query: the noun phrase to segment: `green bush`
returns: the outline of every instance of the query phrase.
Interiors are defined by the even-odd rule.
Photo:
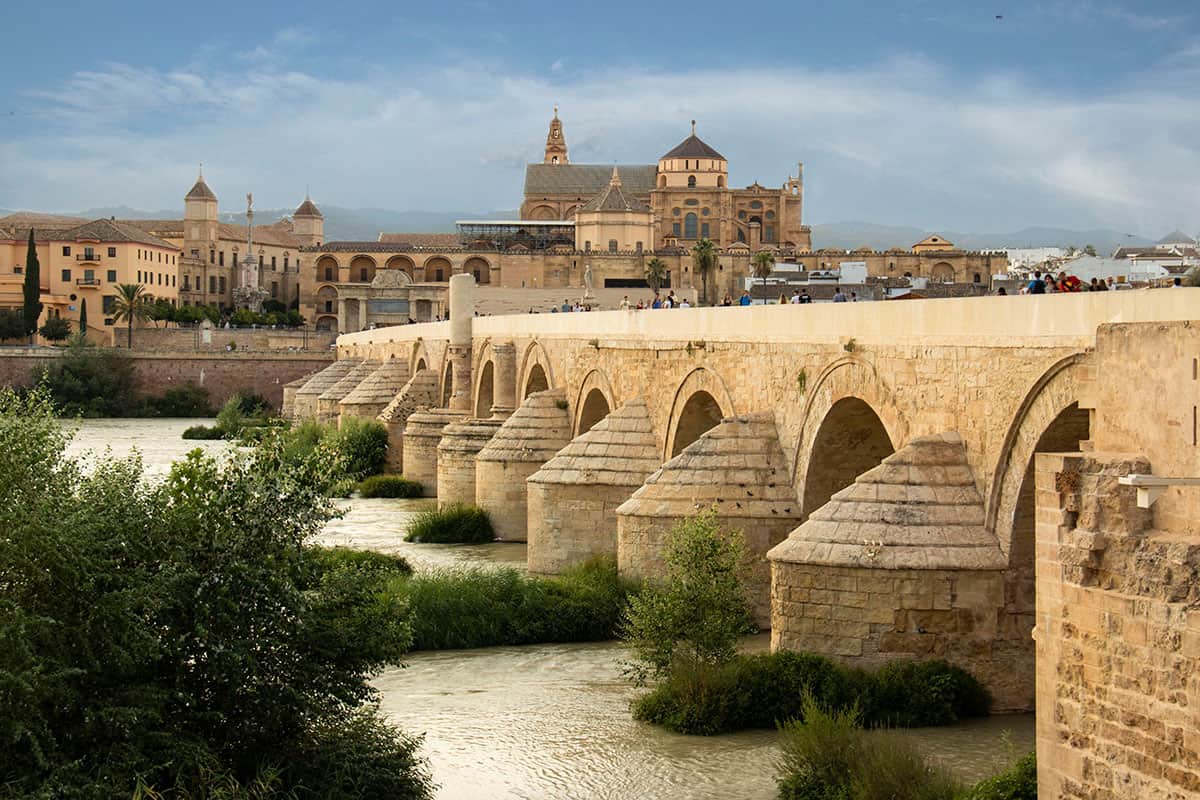
[[[49,341],[56,342],[60,342],[66,340],[71,335],[71,321],[59,317],[52,317],[45,322],[38,331],[43,338]]]
[[[595,558],[556,577],[531,577],[512,569],[473,569],[419,573],[408,579],[394,582],[392,586],[412,611],[414,650],[433,650],[555,642],[600,641],[613,638],[628,597],[635,591],[634,585],[618,576],[615,560]]]
[[[420,512],[410,525],[405,537],[406,541],[424,543],[480,543],[493,541],[495,537],[490,519],[484,510],[476,506],[456,503],[444,508]]]
[[[964,669],[941,661],[892,663],[872,672],[845,667],[819,655],[781,650],[771,653],[740,655],[723,666],[700,665],[677,669],[633,703],[634,717],[681,733],[711,735],[750,728],[768,728],[802,716],[802,698],[809,693],[822,706],[836,711],[856,707],[863,724],[869,727],[912,727],[945,725],[967,717],[987,715],[991,701],[982,685]]]
[[[662,580],[651,583],[630,603],[620,636],[629,645],[634,661],[627,665],[627,672],[641,685],[648,677],[663,678],[676,669],[690,670],[691,665],[719,666],[735,658],[737,638],[754,630],[745,588],[750,562],[741,532],[723,531],[714,511],[708,510],[681,521],[667,534],[664,549],[665,574]]]
[[[378,421],[351,417],[344,420],[334,436],[334,445],[342,461],[345,477],[358,481],[381,472],[386,464],[388,445],[388,435],[386,427]]]
[[[416,498],[422,496],[423,488],[419,482],[408,480],[400,476],[388,475],[376,475],[367,478],[358,484],[358,492],[362,498]]]
[[[1032,752],[1019,760],[1008,770],[998,775],[980,782],[973,787],[960,794],[958,800],[1037,800],[1037,775],[1036,754]]]
[[[47,368],[40,368],[35,371],[35,382],[43,381],[56,407],[63,415],[90,417],[119,417],[129,415],[137,406],[133,385],[134,381],[132,364],[127,354],[119,350],[95,347],[84,340],[74,342],[66,348],[64,354]]]
[[[778,780],[782,800],[952,800],[961,789],[960,784],[944,770],[928,763],[911,744],[889,733],[866,733],[859,726],[860,718],[856,707],[830,711],[807,694],[802,701],[803,720],[787,723],[781,727],[782,772]]]
[[[182,434],[182,438],[186,440],[217,440],[225,438],[225,432],[218,426],[206,426],[201,424],[187,427]]]
[[[315,546],[305,549],[306,555],[317,572],[321,574],[338,569],[353,569],[365,574],[387,578],[413,575],[413,568],[403,556],[366,550],[360,550],[343,547],[321,547]]]
[[[242,401],[240,396],[235,394],[226,400],[216,417],[217,427],[223,431],[227,437],[237,436],[247,423],[247,417],[242,408]]]
[[[208,391],[193,384],[186,384],[168,389],[162,396],[143,399],[140,416],[169,417],[210,417],[212,413]]]
[[[356,567],[351,556],[308,556],[302,543],[320,531],[335,509],[316,487],[331,465],[327,452],[290,465],[281,459],[277,444],[216,461],[194,451],[162,481],[143,482],[138,459],[111,459],[87,471],[65,454],[67,439],[44,390],[22,398],[4,390],[0,395],[0,569],[4,591],[0,603],[0,663],[4,700],[0,705],[0,796],[95,798],[165,795],[171,797],[428,797],[430,778],[417,756],[417,742],[383,722],[368,676],[400,660],[412,641],[404,600],[388,588],[396,573]]]

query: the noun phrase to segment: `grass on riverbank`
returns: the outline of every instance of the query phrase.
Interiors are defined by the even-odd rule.
[[[806,691],[801,701],[801,719],[780,726],[783,755],[778,783],[780,800],[1036,800],[1036,764],[1033,754],[1019,760],[1006,772],[966,788],[944,768],[928,760],[910,743],[887,731],[867,733],[862,727],[863,717],[857,705],[831,711]]]
[[[421,512],[410,525],[405,537],[407,542],[428,543],[486,543],[494,540],[495,536],[493,527],[487,513],[477,506],[455,503],[439,509],[433,509]]]
[[[472,569],[423,573],[392,582],[391,588],[407,601],[413,617],[413,650],[432,650],[558,642],[602,641],[614,638],[624,607],[635,585],[619,577],[614,559],[595,559],[574,567],[558,577],[527,576],[513,569]]]
[[[872,671],[845,667],[819,655],[782,650],[773,653],[743,654],[720,666],[679,666],[649,692],[635,700],[633,710],[636,719],[657,724],[683,734],[712,735],[751,728],[772,728],[784,721],[803,717],[802,697],[810,694],[823,707],[839,711],[856,706],[862,723],[869,727],[913,727],[946,725],[965,717],[986,716],[991,700],[983,686],[965,670],[941,661],[891,663]]]
[[[361,498],[417,498],[422,496],[423,486],[418,482],[409,480],[401,476],[395,475],[376,475],[367,478],[359,483],[357,489]]]

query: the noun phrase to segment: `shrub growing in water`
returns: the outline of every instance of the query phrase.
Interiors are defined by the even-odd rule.
[[[1014,763],[1012,767],[998,775],[981,781],[961,795],[957,800],[1037,800],[1037,776],[1036,753],[1032,752]]]
[[[167,390],[162,396],[147,398],[143,401],[141,412],[142,416],[179,417],[209,417],[212,413],[208,391],[193,384],[184,384]]]
[[[201,424],[187,427],[182,434],[182,438],[186,440],[217,440],[226,438],[223,430],[216,426],[206,426]]]
[[[406,541],[424,543],[480,543],[493,541],[495,537],[490,519],[485,511],[477,506],[455,503],[440,509],[424,511],[417,515],[409,527],[405,537]]]
[[[982,685],[965,670],[941,661],[888,664],[873,672],[846,667],[819,655],[782,650],[771,653],[741,655],[719,667],[700,666],[675,671],[634,703],[634,717],[686,734],[712,735],[750,728],[768,728],[802,716],[802,698],[809,694],[824,708],[835,710],[855,708],[860,719],[867,727],[908,727],[946,725],[965,717],[986,716],[991,701]]]
[[[388,475],[376,475],[367,478],[358,484],[358,492],[362,498],[416,498],[421,496],[423,488],[419,482],[408,480],[400,476]]]
[[[663,580],[651,583],[631,601],[620,633],[635,657],[627,670],[639,684],[649,677],[664,678],[679,666],[720,665],[734,659],[738,637],[754,630],[744,585],[751,566],[741,532],[722,532],[714,511],[708,510],[680,522],[667,535],[664,550],[665,574]]]
[[[113,797],[155,792],[171,796],[211,796],[225,786],[234,795],[262,780],[281,797],[428,797],[430,780],[416,754],[417,743],[381,720],[367,676],[400,660],[412,638],[403,601],[385,589],[387,578],[341,565],[319,567],[302,546],[329,518],[333,506],[316,488],[331,465],[324,453],[290,465],[270,446],[219,463],[194,452],[161,482],[143,484],[138,460],[107,460],[88,474],[63,453],[67,442],[44,392],[23,399],[0,391],[0,531],[0,569],[6,589],[0,607],[0,675],[7,676],[0,718],[6,753],[0,761],[0,785],[12,796]]]
[[[388,435],[386,427],[377,421],[352,417],[344,420],[335,435],[334,445],[342,460],[344,476],[356,481],[381,472],[386,464],[388,445]]]

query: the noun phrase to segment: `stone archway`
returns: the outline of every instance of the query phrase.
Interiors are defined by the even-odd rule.
[[[592,369],[581,384],[577,397],[575,408],[574,436],[579,436],[609,414],[617,404],[611,383],[606,375],[598,369]]]
[[[479,372],[479,379],[476,387],[474,407],[476,419],[485,419],[491,417],[491,408],[494,402],[495,382],[495,376],[494,361],[489,358],[482,366]]]
[[[477,284],[490,284],[490,273],[491,269],[488,261],[482,257],[474,256],[467,259],[464,264],[463,271],[474,276]]]
[[[315,330],[323,332],[337,331],[337,317],[323,315],[316,317],[314,324]]]
[[[452,267],[450,262],[447,258],[440,256],[436,256],[428,259],[424,265],[424,280],[428,282],[443,282],[448,281],[452,273]]]
[[[375,261],[372,257],[360,254],[351,259],[349,280],[352,282],[363,283],[368,283],[372,282],[375,276],[377,266]]]
[[[870,405],[856,397],[845,397],[836,401],[822,420],[811,445],[808,468],[804,483],[802,511],[806,516],[826,504],[834,494],[854,482],[857,477],[876,466],[896,450],[882,422]]]
[[[409,358],[410,369],[410,373],[414,374],[421,369],[428,368],[428,366],[434,363],[423,340],[419,339],[413,343]],[[427,366],[418,366],[422,364]]]
[[[810,477],[816,477],[815,445],[823,425],[836,405],[843,399],[853,399],[866,405],[882,427],[890,449],[906,441],[908,427],[893,403],[891,390],[879,376],[872,365],[856,356],[844,356],[830,363],[813,379],[809,380],[801,416],[802,422],[797,436],[794,474],[802,504],[802,513],[805,519],[817,506],[809,507],[807,485]],[[811,501],[824,503],[838,489],[828,490],[840,480],[827,482],[826,486],[813,492]],[[851,404],[838,413],[848,413],[850,422],[859,421],[870,431],[869,418],[849,413],[860,409]],[[876,444],[872,452],[875,456],[884,449],[875,438],[869,438]],[[858,477],[853,474],[844,486]],[[878,461],[865,468],[874,466]]]
[[[687,375],[676,390],[667,427],[667,437],[663,452],[663,461],[669,460],[723,419],[736,413],[732,396],[722,378],[716,372],[699,366]]]
[[[553,368],[544,347],[537,341],[532,341],[525,348],[518,373],[520,380],[518,386],[523,393],[522,399],[532,393],[555,387]],[[535,372],[542,376],[538,382],[533,381]],[[541,388],[529,388],[532,386],[541,386]]]
[[[415,265],[412,259],[407,256],[401,255],[396,255],[388,259],[385,265],[387,269],[392,269],[399,270],[405,273],[410,279],[415,280]]]
[[[706,432],[716,426],[724,416],[718,402],[705,390],[694,392],[684,405],[674,431],[671,457],[676,456]]]
[[[534,364],[530,370],[526,381],[523,393],[523,399],[534,393],[548,390],[550,386],[545,371],[540,364]]]
[[[955,268],[947,262],[942,261],[933,265],[930,272],[931,280],[938,282],[954,282],[956,278]]]

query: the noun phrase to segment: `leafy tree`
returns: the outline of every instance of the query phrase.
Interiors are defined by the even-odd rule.
[[[86,472],[64,452],[68,439],[44,391],[22,398],[7,390],[0,393],[0,535],[0,642],[4,700],[0,705],[4,758],[0,759],[0,792],[10,797],[283,797],[301,800],[338,797],[426,798],[430,793],[429,777],[412,739],[381,720],[368,676],[398,661],[411,644],[411,628],[402,599],[383,590],[386,574],[316,555],[304,545],[334,511],[316,487],[329,466],[323,451],[290,463],[269,445],[235,457],[223,465],[195,450],[161,482],[143,482],[137,459],[105,459]]]
[[[741,532],[723,532],[714,511],[708,510],[681,521],[667,534],[664,551],[665,577],[659,582],[652,582],[639,594],[632,598],[622,625],[621,636],[631,649],[634,659],[626,671],[640,684],[650,677],[658,679],[669,676],[674,669],[703,665],[714,666],[727,663],[735,657],[737,638],[753,629],[745,585],[750,569],[749,557]]]
[[[86,339],[87,335],[88,319],[86,298],[82,298],[80,306],[79,331],[79,337],[82,339]]]
[[[142,320],[148,318],[150,301],[143,284],[122,283],[117,285],[117,294],[114,299],[113,308],[113,318],[115,322],[128,321],[128,348],[132,350],[132,343],[133,329],[135,320]]]
[[[1097,254],[1095,247],[1091,244],[1087,244],[1084,249],[1084,253],[1089,256],[1095,257]]]
[[[283,302],[270,298],[269,298],[263,301],[262,308],[263,312],[268,313],[286,314],[288,308]]]
[[[93,417],[114,417],[128,415],[135,406],[133,366],[128,357],[119,351],[107,348],[98,348],[84,340],[74,340],[62,356],[49,366],[35,371],[35,381],[43,383],[55,404],[66,414]]]
[[[40,335],[45,339],[54,342],[63,341],[69,337],[71,332],[71,326],[69,321],[60,317],[51,317],[43,324],[39,330]]]
[[[30,344],[33,343],[33,334],[37,331],[38,323],[43,306],[40,300],[41,291],[40,284],[40,267],[37,255],[33,228],[29,233],[23,287],[23,298],[22,317],[24,325],[23,334],[29,337]]]
[[[26,334],[26,329],[20,310],[0,309],[0,341],[23,338]]]
[[[709,275],[716,266],[718,261],[716,245],[709,238],[700,238],[693,247],[691,251],[694,271],[700,273],[702,281],[702,304],[709,305],[708,285]]]
[[[147,303],[146,312],[146,318],[156,323],[160,321],[168,322],[175,321],[176,315],[176,308],[172,305],[170,301],[164,298],[158,298],[151,303]]]
[[[656,295],[666,279],[668,270],[666,263],[657,257],[653,257],[646,262],[645,271],[645,278],[648,285]]]
[[[753,260],[753,274],[762,281],[765,290],[765,281],[771,275],[775,262],[774,254],[768,250],[761,250],[754,255]]]

